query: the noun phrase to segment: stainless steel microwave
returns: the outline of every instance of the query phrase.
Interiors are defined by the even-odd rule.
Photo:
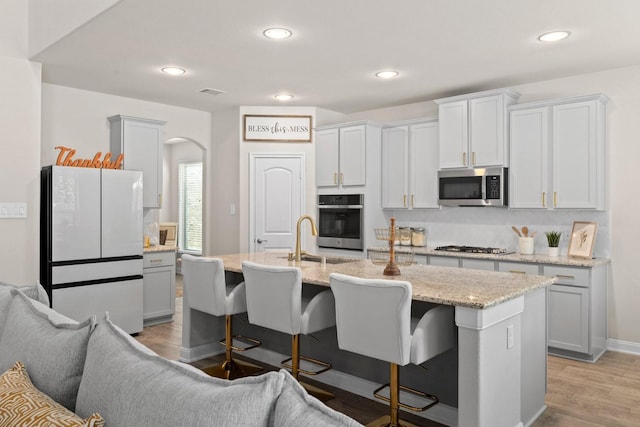
[[[490,167],[486,168],[481,168],[438,171],[439,203],[442,206],[487,206],[504,207],[508,206],[508,168],[500,167]]]

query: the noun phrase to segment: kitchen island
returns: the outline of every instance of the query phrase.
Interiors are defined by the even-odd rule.
[[[334,272],[365,278],[381,278],[403,280],[412,282],[414,307],[442,304],[454,306],[458,338],[458,344],[453,355],[449,355],[436,362],[442,364],[447,377],[421,386],[429,391],[435,386],[446,394],[446,383],[453,383],[454,399],[441,398],[442,402],[457,412],[452,418],[445,414],[439,417],[435,407],[431,410],[439,421],[450,425],[488,427],[529,425],[545,410],[544,396],[546,389],[546,288],[557,279],[549,277],[422,265],[400,266],[401,276],[391,277],[382,275],[384,266],[375,265],[369,260],[329,258],[326,263],[312,261],[290,262],[284,253],[249,253],[218,256],[224,261],[228,282],[242,281],[242,261],[246,260],[269,265],[300,266],[305,286],[329,287],[329,275]],[[189,308],[185,303],[184,312],[181,357],[182,361],[193,361],[221,352],[222,348],[217,342],[223,334],[223,321]],[[325,351],[321,356],[330,358],[336,368],[360,377],[359,367],[348,363],[348,359],[357,357],[352,353],[339,351],[333,342],[333,356]],[[335,338],[335,328],[331,334],[322,335],[323,340]],[[419,371],[414,375],[406,375],[408,380],[425,375]],[[434,371],[436,379],[439,367],[433,367],[429,372]],[[453,371],[445,369],[453,363]]]

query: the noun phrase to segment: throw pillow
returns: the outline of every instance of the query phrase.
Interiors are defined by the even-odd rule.
[[[24,366],[21,362],[16,362],[10,369],[0,376],[0,427],[26,426],[33,427],[48,427],[52,426],[77,427],[104,427],[104,420],[99,414],[93,414],[84,420],[59,404],[45,394],[39,391],[32,383]]]
[[[362,426],[361,424],[343,414],[336,411],[328,407],[314,397],[309,395],[305,389],[290,375],[288,371],[281,370],[285,378],[282,392],[278,398],[274,414],[273,425],[281,427],[296,427],[300,426],[311,427],[323,427],[336,426],[353,427]]]
[[[0,334],[1,336],[12,299],[11,290],[18,289],[24,293],[24,294],[33,299],[48,305],[49,303],[48,295],[44,289],[40,284],[28,285],[24,286],[11,284],[0,282]]]
[[[10,306],[4,329],[0,338],[0,372],[4,372],[17,361],[22,361],[29,368],[31,380],[36,387],[73,412],[85,361],[87,344],[91,332],[95,326],[95,316],[81,323],[60,323],[55,321],[56,317],[55,312],[30,299],[17,290],[12,290],[13,300]],[[51,314],[46,314],[45,309]]]
[[[85,368],[78,394],[76,413],[82,417],[97,411],[113,426],[157,427],[194,426],[214,425],[218,427],[270,427],[276,400],[282,388],[283,375],[277,372],[231,381],[220,380],[185,368],[142,349],[133,339],[110,321],[106,319],[99,323],[90,337]]]

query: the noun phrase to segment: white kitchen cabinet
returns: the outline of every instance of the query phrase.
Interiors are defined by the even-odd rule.
[[[600,94],[588,96],[545,101],[510,106],[510,140],[511,164],[509,178],[509,208],[548,209],[605,209],[606,161],[606,104],[609,98]]]
[[[594,362],[606,351],[607,315],[606,267],[596,267],[591,269],[544,265],[543,270],[544,275],[557,277],[558,281],[548,288],[548,339],[549,353],[572,358]]]
[[[395,209],[438,208],[438,193],[437,184],[438,158],[437,154],[438,146],[438,123],[436,119],[432,119],[425,121],[416,121],[392,124],[382,130],[382,207]]]
[[[429,255],[429,265],[448,267],[453,267],[460,268],[460,263],[459,258],[444,256],[437,256]]]
[[[316,150],[316,186],[321,187],[335,187],[364,186],[366,182],[366,150],[367,140],[373,132],[380,132],[379,126],[366,122],[355,123],[318,127],[315,134]]]
[[[434,100],[439,104],[439,169],[450,169],[493,166],[508,166],[509,159],[508,144],[508,115],[506,107],[517,102],[519,94],[508,89],[501,89]]]
[[[148,208],[160,208],[162,203],[162,194],[163,144],[164,140],[163,129],[166,122],[155,120],[117,115],[108,118],[110,122],[110,149],[113,156],[124,154],[123,169],[143,171],[143,207]]]
[[[148,326],[165,322],[171,321],[175,312],[176,287],[175,280],[176,271],[174,251],[165,251],[163,252],[145,252],[143,258],[143,318],[144,326]]]
[[[484,260],[465,258],[460,258],[462,268],[482,270],[495,271],[495,262],[488,260]]]

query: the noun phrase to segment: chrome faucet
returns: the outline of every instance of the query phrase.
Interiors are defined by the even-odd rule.
[[[317,236],[318,232],[314,219],[309,215],[303,215],[298,219],[296,229],[296,236],[295,259],[296,262],[301,262],[301,258],[302,254],[300,241],[301,237],[301,225],[304,220],[307,219],[309,220],[311,227],[311,231],[313,236]]]

